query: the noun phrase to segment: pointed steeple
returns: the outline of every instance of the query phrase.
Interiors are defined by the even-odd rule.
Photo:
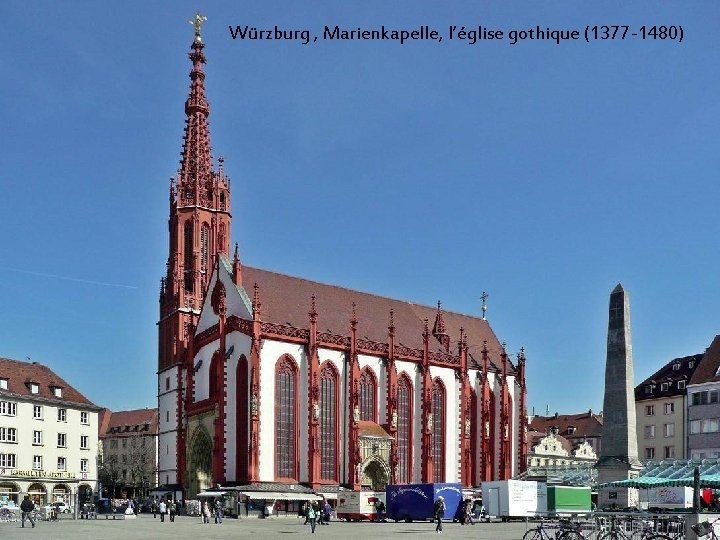
[[[450,338],[447,332],[443,317],[441,303],[442,302],[438,301],[437,306],[437,311],[432,333],[432,334],[442,345],[446,352],[449,352],[450,346]]]

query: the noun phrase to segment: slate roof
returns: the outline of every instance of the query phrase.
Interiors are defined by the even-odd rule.
[[[41,398],[60,403],[74,403],[88,406],[93,408],[97,408],[93,403],[48,367],[37,362],[26,362],[4,358],[0,358],[0,378],[8,380],[8,390],[0,390],[0,396],[10,394],[30,398]],[[30,389],[30,383],[36,383],[39,387],[39,393],[33,394]],[[60,387],[62,391],[62,397],[56,397],[54,393],[54,387]]]
[[[635,387],[635,397],[636,401],[640,401],[665,397],[679,396],[687,394],[685,388],[680,388],[677,381],[683,381],[689,385],[692,376],[699,367],[703,358],[703,354],[694,355],[676,358],[670,361],[660,369],[641,383]],[[666,389],[663,389],[663,383],[668,383]],[[677,365],[678,369],[674,369]]]
[[[352,304],[356,303],[356,317],[358,321],[358,337],[386,344],[388,336],[389,312],[393,311],[396,343],[417,349],[423,349],[424,319],[428,319],[428,325],[431,330],[438,312],[437,308],[367,293],[247,266],[242,266],[243,287],[251,296],[254,284],[258,283],[261,305],[261,317],[263,321],[303,328],[309,327],[309,312],[312,294],[316,296],[316,308],[318,315],[318,331],[349,336],[352,313]],[[480,361],[483,341],[487,341],[490,362],[499,370],[502,345],[486,321],[479,317],[442,310],[442,315],[446,332],[450,337],[450,352],[456,355],[461,326],[467,334],[470,355],[477,365]],[[444,351],[437,339],[431,336],[430,351]],[[510,361],[508,367],[509,373],[514,374],[514,364]]]
[[[717,375],[720,364],[720,335],[716,335],[709,347],[706,350],[702,360],[697,368],[692,375],[689,384],[697,384],[716,381],[720,381],[720,376]]]
[[[128,437],[138,435],[156,435],[158,432],[158,408],[145,408],[133,410],[112,412],[106,409],[103,411],[108,411],[108,415],[102,415],[101,425],[105,430],[101,433],[101,437]]]
[[[572,441],[578,439],[594,437],[601,437],[602,433],[603,418],[602,415],[595,414],[590,411],[578,414],[545,416],[533,416],[528,428],[543,433],[554,427],[558,429],[558,434]],[[570,433],[569,427],[575,427],[574,433]]]

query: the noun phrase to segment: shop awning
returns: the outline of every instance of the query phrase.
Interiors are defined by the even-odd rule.
[[[211,498],[220,497],[225,495],[229,492],[225,491],[206,491],[200,493],[196,495],[198,498]]]
[[[254,500],[292,500],[294,501],[301,500],[305,501],[310,500],[318,500],[322,499],[322,496],[311,493],[288,493],[290,492],[282,493],[278,492],[240,491],[238,493]]]

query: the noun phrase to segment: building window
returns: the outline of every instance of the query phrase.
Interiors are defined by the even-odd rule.
[[[116,450],[118,447],[118,443],[117,439],[111,439],[110,442],[110,448]]]
[[[693,361],[688,362],[688,368],[692,369],[694,367],[695,363],[694,359]]]
[[[412,420],[413,400],[411,383],[407,377],[403,376],[399,380],[397,387],[397,429],[398,473],[398,478],[395,480],[399,483],[410,483],[412,476],[410,468],[411,464],[412,436]]]
[[[17,432],[16,428],[0,427],[0,442],[9,443],[17,443]]]
[[[193,292],[193,225],[192,221],[186,221],[184,224],[184,286],[186,291]]]
[[[661,391],[667,391],[669,388],[669,384],[668,382],[664,382],[662,383],[661,384]]]
[[[40,419],[40,421],[43,417],[43,410],[42,406],[37,405],[33,405],[33,418],[36,419]]]
[[[4,467],[7,468],[16,468],[16,454],[10,454],[0,453],[0,468]]]
[[[297,478],[296,448],[297,434],[297,369],[293,360],[288,356],[283,356],[278,362],[276,369],[276,377],[275,400],[276,405],[275,426],[276,441],[275,460],[276,477],[292,479]],[[318,403],[312,403],[313,413],[318,420],[320,412]]]
[[[667,416],[667,414],[672,414],[675,412],[674,409],[674,403],[665,403],[664,406],[664,412]]]
[[[328,362],[322,370],[320,376],[320,422],[321,480],[337,481],[337,469],[336,465],[337,459],[337,374]]]
[[[202,274],[207,273],[208,259],[209,248],[208,244],[209,238],[209,229],[208,225],[204,223],[201,228],[201,247],[200,245],[201,253],[201,265],[200,270]]]
[[[57,438],[57,446],[61,448],[67,447],[66,446],[66,434],[62,433],[58,433]]]
[[[680,363],[677,362],[673,364],[673,371],[679,371],[680,369]]]
[[[0,378],[0,390],[7,390],[8,388],[8,379]]]
[[[88,472],[88,460],[86,459],[81,459],[80,462],[80,472]]]
[[[645,413],[648,417],[649,416],[655,415],[655,406],[653,405],[646,405],[645,408]]]
[[[55,397],[62,398],[62,388],[58,387],[54,387],[53,389],[54,395]]]
[[[168,422],[169,424],[170,418],[169,411],[166,411],[166,422]]]
[[[82,411],[80,413],[80,420],[81,424],[85,425],[89,425],[89,419],[88,412]]]
[[[655,457],[655,449],[651,447],[649,448],[645,448],[645,458],[648,459],[654,459]]]
[[[685,389],[686,385],[686,381],[682,380],[681,380],[679,381],[678,382],[678,389]]]
[[[41,470],[42,468],[42,456],[40,455],[34,455],[33,458],[33,469],[36,470]]]
[[[431,404],[432,424],[431,428],[432,443],[431,443],[433,463],[433,482],[444,482],[445,435],[444,431],[445,415],[445,390],[441,382],[436,379],[431,390]]]
[[[376,421],[375,411],[376,395],[376,387],[374,377],[368,370],[364,370],[361,374],[359,383],[360,403],[360,419],[368,421]]]
[[[14,402],[4,401],[0,401],[0,415],[12,416],[16,416],[17,412],[17,404]]]
[[[58,457],[57,460],[57,470],[61,471],[65,471],[66,469],[66,458],[64,457]]]
[[[122,439],[122,448],[125,449],[127,448],[127,439]]]
[[[30,392],[33,394],[38,394],[39,392],[39,385],[36,383],[30,383],[29,386]]]
[[[58,409],[58,421],[61,422],[66,422],[67,414],[67,410],[65,409]]]
[[[675,424],[673,423],[667,423],[665,424],[664,425],[664,436],[667,437],[672,437],[676,434],[674,428]]]
[[[711,433],[718,432],[719,427],[720,427],[718,419],[706,419],[702,420],[692,420],[690,423],[690,434],[707,433]]]
[[[170,377],[166,377],[166,390],[170,390]]]
[[[651,385],[646,385],[645,388],[645,393],[646,395],[651,394],[653,389]]]
[[[645,426],[644,431],[644,438],[647,439],[655,438],[655,425],[648,425],[650,426]]]
[[[88,442],[88,436],[84,435],[81,435],[80,440],[80,448],[83,449],[89,449]]]
[[[36,430],[34,431],[33,432],[33,445],[42,445],[43,443],[42,431]]]
[[[675,457],[675,450],[674,446],[665,446],[664,449],[664,459],[676,458]]]

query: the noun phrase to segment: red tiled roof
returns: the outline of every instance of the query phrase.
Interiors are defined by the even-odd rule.
[[[118,436],[142,434],[157,434],[158,426],[158,408],[146,408],[126,411],[109,412],[105,431],[101,433],[101,436],[110,436],[114,437]],[[149,424],[149,429],[144,429],[145,424]],[[139,429],[134,429],[136,425]]]
[[[716,335],[709,347],[706,350],[702,359],[691,378],[689,384],[698,384],[720,380],[720,376],[717,374],[720,367],[720,335]]]
[[[0,378],[8,379],[8,390],[0,390],[0,395],[7,393],[30,397],[39,397],[55,401],[76,403],[96,407],[93,403],[49,368],[37,362],[26,362],[4,358],[0,358]],[[39,393],[35,394],[31,393],[28,383],[37,383],[39,387]],[[62,397],[55,397],[53,387],[60,387],[62,391]]]
[[[358,429],[359,435],[364,436],[378,437],[385,438],[392,438],[385,430],[383,427],[374,422],[370,421],[360,421],[358,424]]]
[[[390,310],[393,311],[396,343],[417,349],[423,348],[424,319],[428,319],[429,329],[433,326],[437,312],[437,308],[316,282],[243,265],[243,284],[248,294],[252,295],[253,285],[258,283],[261,305],[261,316],[264,321],[304,328],[309,326],[308,312],[311,304],[311,296],[315,294],[319,331],[349,336],[352,313],[352,304],[356,303],[356,317],[358,321],[357,337],[383,343],[387,342]],[[461,326],[467,334],[470,354],[479,362],[483,341],[487,341],[490,360],[496,367],[500,366],[500,355],[502,347],[487,321],[482,318],[443,310],[443,318],[446,333],[450,335],[451,353],[456,354]],[[443,351],[439,341],[431,337],[430,345],[431,351]],[[509,372],[514,372],[513,363],[509,362]]]
[[[529,428],[539,432],[545,432],[554,427],[558,428],[559,434],[570,439],[575,439],[587,437],[601,437],[602,431],[603,417],[590,411],[584,413],[568,415],[540,416],[534,416],[530,423]],[[574,427],[575,431],[572,434],[568,432],[568,427]]]

